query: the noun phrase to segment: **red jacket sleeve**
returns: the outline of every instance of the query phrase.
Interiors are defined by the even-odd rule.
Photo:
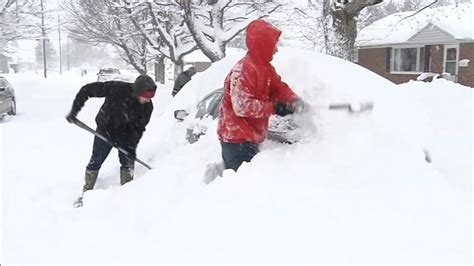
[[[229,77],[230,87],[230,92],[232,107],[236,115],[241,117],[258,118],[270,117],[273,113],[273,105],[271,101],[265,101],[257,97],[258,93],[256,84],[258,79],[256,71],[246,64],[242,64],[240,69],[235,69],[231,72]]]
[[[287,102],[291,103],[295,101],[298,97],[290,88],[286,83],[281,80],[281,77],[277,74],[275,70],[272,65],[271,70],[271,81],[270,85],[272,90],[271,97],[272,101],[281,102]]]

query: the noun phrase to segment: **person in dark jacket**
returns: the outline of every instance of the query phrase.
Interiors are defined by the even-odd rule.
[[[120,172],[120,181],[121,185],[133,180],[133,173],[137,146],[150,119],[153,109],[153,105],[150,99],[154,96],[156,89],[156,85],[152,78],[146,75],[139,75],[134,83],[118,81],[94,82],[82,87],[74,99],[71,111],[66,117],[68,122],[73,123],[77,115],[84,105],[87,100],[92,97],[105,97],[104,102],[99,111],[95,119],[97,126],[97,132],[128,152],[129,156],[119,152],[119,160],[121,165]],[[94,138],[92,155],[85,172],[85,183],[83,188],[83,192],[93,189],[101,166],[107,157],[113,147],[98,137]]]
[[[252,22],[248,25],[246,34],[247,54],[238,62],[233,67],[224,82],[224,95],[220,110],[217,133],[222,146],[222,157],[225,169],[232,169],[236,171],[244,161],[249,162],[259,151],[259,144],[264,141],[267,135],[269,118],[274,113],[282,116],[303,110],[303,102],[278,75],[271,63],[274,54],[278,51],[277,44],[281,31],[267,22],[259,19]]]
[[[183,86],[191,80],[192,76],[196,74],[196,70],[195,67],[191,66],[190,68],[178,75],[178,76],[174,84],[173,90],[172,91],[172,95],[173,97],[181,90]]]

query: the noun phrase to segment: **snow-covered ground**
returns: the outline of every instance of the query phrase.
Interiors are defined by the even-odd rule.
[[[10,263],[443,263],[470,263],[472,254],[472,106],[473,102],[472,89],[443,80],[427,83],[415,82],[394,86],[360,67],[324,56],[295,51],[279,52],[275,64],[280,73],[297,92],[316,105],[337,99],[375,98],[375,111],[355,117],[322,109],[310,119],[316,129],[310,140],[292,146],[266,141],[252,163],[244,164],[237,173],[225,171],[224,176],[207,185],[202,182],[205,165],[219,158],[219,145],[213,128],[195,144],[187,144],[184,137],[186,124],[175,122],[171,112],[176,108],[194,102],[223,81],[223,75],[236,59],[223,60],[202,74],[197,74],[191,83],[175,98],[171,97],[171,83],[159,88],[154,102],[155,112],[139,146],[138,157],[152,164],[153,170],[147,171],[136,165],[136,180],[124,186],[119,186],[117,152],[112,152],[101,170],[96,189],[85,194],[84,208],[74,209],[72,203],[80,193],[83,183],[83,172],[91,153],[92,135],[68,123],[64,118],[78,89],[84,84],[95,80],[95,75],[81,77],[76,74],[52,75],[47,81],[33,74],[7,75],[17,94],[18,116],[5,118],[1,123],[2,145],[3,262]],[[91,126],[102,100],[90,99],[78,117]],[[432,164],[425,162],[423,150],[430,152]]]

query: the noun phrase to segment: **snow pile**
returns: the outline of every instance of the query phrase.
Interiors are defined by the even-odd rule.
[[[398,93],[405,95],[413,100],[416,104],[416,113],[425,119],[419,122],[429,128],[430,132],[424,137],[424,146],[431,154],[433,166],[450,180],[450,184],[456,185],[458,189],[464,190],[472,192],[472,165],[474,165],[472,154],[473,143],[472,138],[473,134],[472,130],[473,118],[473,97],[472,88],[467,87],[442,79],[435,79],[432,83],[417,82],[413,81],[397,86]]]
[[[199,74],[174,98],[170,97],[171,87],[160,87],[154,103],[156,108],[137,155],[152,164],[154,170],[146,171],[137,164],[135,181],[119,187],[117,152],[112,152],[101,170],[95,190],[86,193],[83,208],[73,209],[72,204],[82,187],[84,168],[91,154],[92,135],[66,123],[64,117],[78,88],[90,80],[79,77],[65,77],[42,81],[38,76],[14,75],[7,76],[17,91],[19,115],[2,122],[4,160],[3,201],[4,261],[9,263],[387,263],[468,263],[471,259],[471,191],[465,188],[473,171],[463,157],[470,151],[463,145],[472,142],[472,119],[466,112],[472,105],[472,94],[468,88],[444,81],[429,83],[414,82],[397,86],[354,64],[330,57],[302,51],[282,49],[275,58],[275,66],[284,79],[317,110],[302,121],[316,128],[307,142],[289,145],[267,141],[251,163],[244,163],[237,173],[225,170],[224,176],[207,185],[202,182],[205,165],[220,159],[220,149],[214,126],[195,144],[189,145],[185,139],[186,122],[179,123],[173,117],[173,111],[180,108],[191,110],[199,99],[222,84],[227,72],[238,58],[228,58],[215,64],[207,71]],[[336,101],[356,101],[371,100],[376,104],[373,112],[352,116],[318,107]],[[78,117],[90,125],[101,103],[100,99],[90,99]],[[425,162],[423,148],[428,148],[433,154],[433,164]],[[440,110],[439,106],[445,99],[457,104]],[[423,136],[430,136],[426,142],[418,143]],[[448,140],[455,141],[454,146],[443,142]]]

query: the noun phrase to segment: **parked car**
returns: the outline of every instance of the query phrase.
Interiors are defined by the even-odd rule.
[[[16,102],[15,93],[13,88],[6,78],[0,76],[0,116],[3,116],[7,114],[10,115],[16,115]]]
[[[105,81],[121,79],[121,74],[118,68],[101,68],[97,74],[97,81],[100,82],[105,82]]]
[[[199,140],[200,136],[205,135],[208,127],[206,118],[211,118],[211,120],[216,120],[219,116],[220,108],[223,98],[223,88],[219,88],[211,92],[198,102],[196,108],[196,114],[193,122],[189,124],[186,133],[186,139],[191,144]],[[297,142],[299,134],[298,130],[299,128],[293,120],[291,116],[283,117],[274,115],[270,121],[268,133],[268,139],[284,143],[291,144]],[[176,110],[174,113],[175,118],[179,121],[184,121],[188,115],[187,110]]]

